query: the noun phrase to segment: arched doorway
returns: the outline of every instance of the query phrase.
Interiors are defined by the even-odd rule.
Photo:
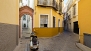
[[[31,15],[25,14],[21,17],[20,21],[20,25],[21,35],[22,38],[26,37],[30,37],[30,36],[32,32],[32,17],[30,16]]]
[[[21,23],[21,17],[25,15],[26,13],[26,15],[30,15],[32,21],[31,25],[32,23],[32,32],[33,30],[33,14],[34,10],[31,8],[27,6],[22,6],[24,7],[19,8],[19,38],[23,37],[22,36],[22,32]],[[24,25],[26,26],[25,23]]]

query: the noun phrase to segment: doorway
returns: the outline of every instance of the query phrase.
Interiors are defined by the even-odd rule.
[[[26,14],[25,14],[21,17],[20,22],[20,26],[21,34],[21,38],[22,38],[25,37],[23,38],[29,37],[30,37],[30,36],[32,32],[32,17],[30,15]]]
[[[75,22],[74,23],[74,31],[73,29],[74,33],[75,33],[79,34],[79,30],[78,21],[77,21]]]
[[[27,6],[22,6],[24,7],[19,8],[19,38],[23,37],[22,36],[22,25],[23,24],[24,26],[23,27],[25,27],[27,29],[31,27],[32,28],[28,30],[30,31],[26,34],[29,34],[28,36],[26,35],[24,36],[26,37],[30,37],[30,35],[33,30],[33,16],[34,10],[31,8]],[[23,20],[22,17],[23,16],[26,15],[26,17],[29,17],[26,22],[29,24],[24,25],[22,22],[21,24],[22,20]],[[28,19],[30,19],[29,23],[28,21]],[[24,20],[26,19],[25,17]]]

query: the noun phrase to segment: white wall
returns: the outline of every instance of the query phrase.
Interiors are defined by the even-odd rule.
[[[69,23],[69,27],[70,31],[72,31],[73,33],[74,28],[74,24],[72,24],[76,21],[78,21],[78,1],[77,1],[73,4],[76,4],[76,14],[74,18],[73,11],[73,7],[70,8],[68,12],[68,14],[71,14],[71,27]]]
[[[27,6],[28,6],[33,9],[34,9],[34,0],[22,0],[21,4],[20,2],[20,7]]]
[[[20,27],[21,31],[20,29],[21,35],[21,39],[22,37],[22,21],[23,17],[21,17],[20,22],[21,23]]]
[[[29,7],[33,9],[34,9],[34,0],[29,0]]]
[[[28,23],[28,27],[31,34],[32,32],[32,17],[28,15],[28,16],[30,20]]]
[[[27,14],[26,16],[26,20],[23,20],[23,15],[22,18],[22,28],[24,28],[24,25],[25,23],[26,25],[25,29],[26,27],[27,29]]]
[[[21,18],[21,30],[22,34],[23,33],[21,36],[30,37],[30,35],[32,32],[32,17],[30,15],[26,15],[26,20],[23,20],[23,15]],[[22,29],[23,28],[24,28],[24,25],[25,23],[27,27],[25,27],[26,28],[28,29]],[[23,30],[25,30],[23,32],[22,31]],[[30,34],[25,34],[28,33]]]
[[[28,0],[22,0],[23,6],[27,6],[26,5],[28,6]]]

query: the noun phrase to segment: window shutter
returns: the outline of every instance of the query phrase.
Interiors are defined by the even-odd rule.
[[[41,15],[40,18],[40,24],[48,24],[48,15]]]

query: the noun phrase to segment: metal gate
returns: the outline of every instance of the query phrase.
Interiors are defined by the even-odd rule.
[[[74,23],[74,31],[73,29],[74,33],[75,33],[79,34],[79,30],[78,21],[77,21],[75,22]]]
[[[84,33],[84,45],[85,45],[91,48],[91,34]]]

